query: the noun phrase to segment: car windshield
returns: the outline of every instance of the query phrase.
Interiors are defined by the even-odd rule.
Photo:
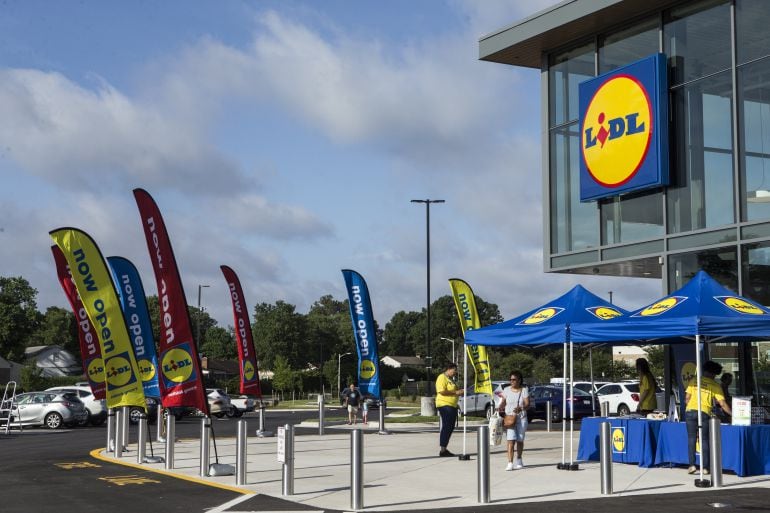
[[[589,397],[592,395],[591,394],[583,390],[576,388],[574,390],[574,396],[579,397]]]
[[[637,384],[625,384],[624,386],[626,387],[628,391],[634,393],[638,393],[639,391],[639,385]]]

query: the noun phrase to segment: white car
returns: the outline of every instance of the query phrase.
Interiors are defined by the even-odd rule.
[[[493,394],[481,393],[476,393],[474,389],[474,385],[469,386],[466,395],[460,398],[459,403],[459,407],[462,411],[467,403],[467,410],[465,410],[468,415],[482,414],[487,418],[491,417],[497,405],[500,401],[503,386],[507,386],[510,383],[503,381],[492,381]]]
[[[636,412],[639,402],[640,397],[639,392],[639,383],[620,382],[616,383],[608,383],[601,387],[597,392],[599,403],[605,402],[609,402],[609,413],[612,414],[616,413],[621,416]]]
[[[594,393],[598,391],[598,389],[609,383],[605,381],[594,381],[593,384],[589,381],[575,381],[573,384],[575,388],[583,391],[589,393]]]
[[[239,396],[230,396],[231,407],[227,414],[228,417],[241,417],[245,413],[254,411],[257,401],[249,396],[243,395]]]
[[[230,397],[221,389],[206,389],[210,414],[218,418],[222,418],[231,410],[232,406]]]
[[[29,392],[16,395],[11,412],[13,420],[11,424],[12,427],[41,425],[51,429],[58,429],[66,425],[67,426],[85,423],[89,417],[83,403],[75,393],[59,391],[45,391],[43,392]]]
[[[75,393],[83,403],[88,413],[88,417],[86,421],[95,426],[103,424],[107,417],[107,412],[106,401],[102,399],[96,399],[91,390],[90,386],[86,385],[73,385],[69,386],[60,386],[48,388],[46,391]]]

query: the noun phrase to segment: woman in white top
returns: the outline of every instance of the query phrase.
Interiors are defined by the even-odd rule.
[[[502,400],[499,407],[500,413],[506,415],[516,414],[516,421],[513,427],[506,429],[507,451],[508,463],[505,470],[509,471],[523,468],[522,455],[526,430],[528,425],[527,412],[530,403],[528,391],[527,387],[523,386],[523,379],[520,371],[513,371],[510,375],[511,385],[503,390],[502,395]],[[516,444],[516,458],[515,463],[513,458],[514,450],[514,441]]]

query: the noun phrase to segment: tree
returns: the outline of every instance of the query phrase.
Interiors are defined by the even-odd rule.
[[[422,314],[415,312],[410,312],[400,311],[395,313],[391,319],[385,326],[380,352],[382,356],[388,355],[395,356],[407,356],[417,354],[417,349],[418,339],[414,337],[419,334],[415,327],[420,326],[420,321]],[[424,327],[422,337],[424,340]]]
[[[537,358],[532,365],[532,376],[535,383],[550,383],[550,378],[556,375],[555,369],[549,360],[545,358]]]
[[[40,319],[38,328],[30,339],[30,345],[58,345],[62,347],[78,357],[81,357],[78,334],[78,326],[74,314],[69,310],[53,306],[47,308],[46,312]]]
[[[313,304],[305,318],[307,327],[308,360],[318,362],[317,367],[324,369],[327,362],[333,363],[335,367],[334,379],[330,379],[325,369],[321,374],[329,384],[336,383],[336,361],[337,355],[354,350],[355,344],[352,340],[352,332],[348,301],[337,301],[330,295],[325,295]]]
[[[207,329],[205,338],[202,336],[203,342],[199,350],[201,354],[213,359],[234,359],[238,358],[237,342],[236,341],[231,327],[229,330],[218,326],[213,326]]]
[[[276,354],[273,360],[273,388],[281,392],[286,392],[294,389],[296,383],[295,374],[290,366],[287,358],[281,354]]]
[[[21,277],[0,277],[0,356],[13,361],[22,361],[24,354],[24,349],[29,343],[31,337],[38,327],[39,323],[39,314],[36,303],[37,290],[31,287],[28,281]]]
[[[262,303],[255,306],[255,312],[253,330],[256,349],[265,369],[273,369],[277,355],[283,355],[292,368],[306,368],[308,362],[315,362],[319,359],[310,354],[307,342],[307,324],[305,316],[295,312],[295,306],[280,300],[274,304]]]

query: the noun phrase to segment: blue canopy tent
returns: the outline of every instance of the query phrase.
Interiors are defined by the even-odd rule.
[[[688,283],[678,290],[649,305],[632,312],[626,316],[601,322],[580,323],[572,326],[571,336],[575,342],[617,342],[643,341],[647,343],[668,344],[695,341],[697,388],[701,388],[701,342],[734,341],[748,341],[770,339],[770,310],[752,300],[739,296],[721,285],[703,271],[699,271]],[[701,460],[700,471],[702,482],[703,476],[703,464]],[[699,437],[703,434],[699,416]],[[698,394],[698,406],[700,410],[700,394]]]
[[[465,332],[465,344],[491,346],[517,346],[534,347],[559,343],[564,345],[564,377],[567,373],[567,346],[569,343],[570,384],[573,380],[573,349],[571,332],[573,324],[578,323],[605,322],[611,319],[625,317],[628,312],[613,305],[582,287],[577,285],[567,293],[529,312],[504,322]],[[566,423],[562,423],[563,441],[562,461],[560,468],[565,467],[566,435]],[[563,388],[562,418],[567,418],[567,397],[565,380]],[[572,458],[572,435],[570,441],[570,459],[569,468],[575,468]],[[570,433],[573,433],[573,415],[570,411]],[[570,398],[575,392],[571,389]]]

